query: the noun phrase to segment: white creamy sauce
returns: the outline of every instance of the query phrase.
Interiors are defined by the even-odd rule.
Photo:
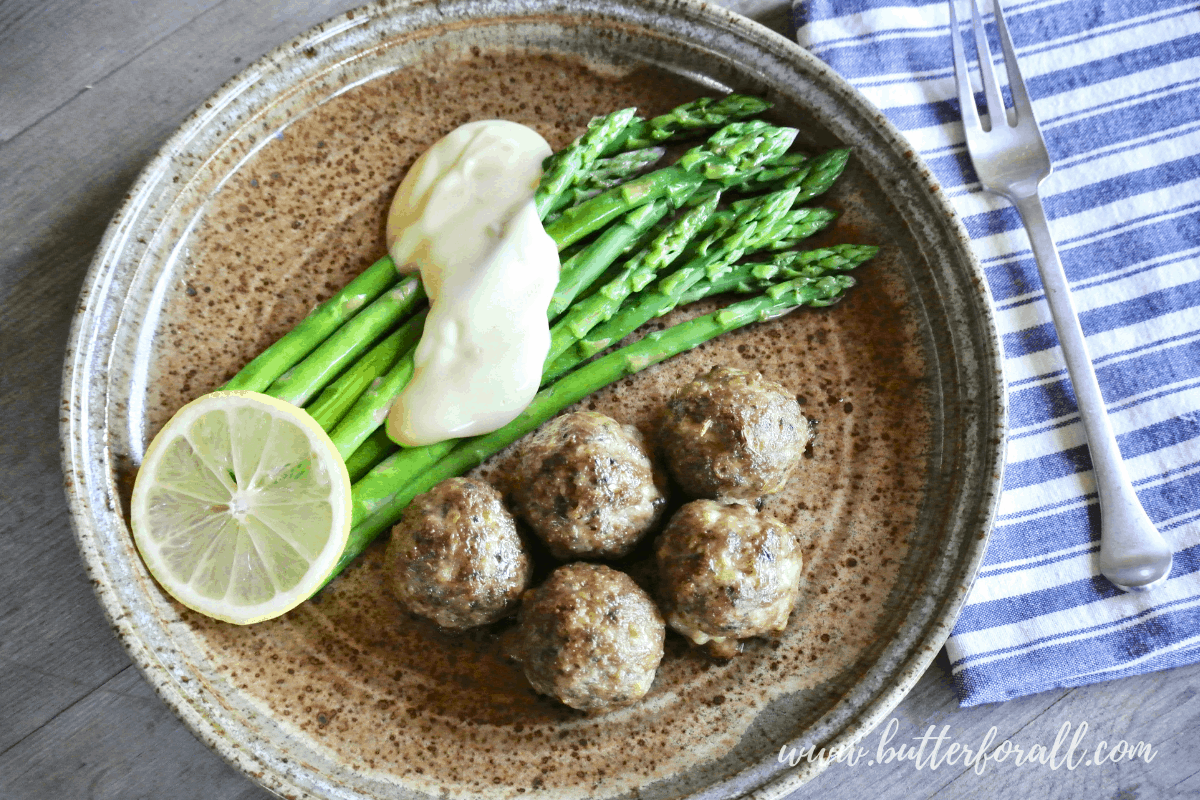
[[[400,271],[419,270],[431,307],[415,356],[414,376],[388,412],[387,432],[394,441],[412,446],[489,432],[503,426],[522,412],[536,394],[550,340],[546,309],[558,281],[559,261],[555,242],[545,233],[532,200],[542,173],[541,162],[552,150],[538,133],[515,122],[492,120],[465,124],[438,141],[415,162],[396,192],[387,221],[388,250]]]

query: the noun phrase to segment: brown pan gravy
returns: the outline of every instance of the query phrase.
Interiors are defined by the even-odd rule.
[[[658,408],[673,389],[717,363],[758,371],[794,391],[817,433],[797,477],[764,508],[794,526],[804,541],[804,588],[785,635],[778,641],[754,641],[729,662],[712,661],[672,633],[654,686],[644,703],[609,715],[590,719],[533,692],[516,666],[502,656],[504,624],[453,636],[404,613],[383,589],[381,541],[317,598],[279,619],[241,629],[183,610],[183,618],[209,651],[217,680],[351,766],[430,794],[473,797],[539,794],[555,798],[625,795],[729,753],[772,697],[813,689],[834,693],[860,673],[886,619],[885,600],[894,587],[921,500],[931,424],[925,367],[888,242],[873,238],[878,187],[853,165],[837,188],[819,203],[842,210],[843,218],[811,246],[854,240],[885,245],[879,257],[858,270],[860,284],[832,309],[809,309],[732,333],[607,388],[580,404],[651,431]],[[532,126],[557,149],[578,134],[592,116],[632,104],[651,115],[705,93],[694,84],[665,72],[642,70],[615,77],[561,57],[478,52],[464,60],[406,69],[345,92],[297,119],[235,171],[214,198],[189,244],[186,278],[172,290],[151,375],[147,430],[156,432],[175,409],[226,379],[384,251],[383,224],[392,191],[418,154],[455,126],[473,119],[506,118]],[[650,324],[665,325],[716,307],[708,300]],[[504,474],[507,450],[477,471],[485,478]],[[627,566],[639,580],[652,581],[637,555]]]

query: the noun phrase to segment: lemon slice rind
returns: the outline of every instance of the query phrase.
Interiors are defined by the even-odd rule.
[[[227,622],[244,625],[280,616],[306,600],[328,580],[347,543],[351,522],[351,485],[346,467],[331,439],[305,411],[289,403],[257,392],[237,390],[208,393],[180,409],[156,436],[147,449],[133,489],[130,517],[133,539],[151,575],[170,596],[190,609]]]

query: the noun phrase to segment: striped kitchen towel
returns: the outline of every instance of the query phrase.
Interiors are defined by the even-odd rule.
[[[1004,200],[981,190],[966,152],[953,72],[947,0],[798,0],[792,16],[797,40],[867,95],[920,151],[960,214],[987,274],[1003,342],[1011,410],[1004,492],[986,558],[946,647],[962,705],[992,702],[1058,687],[1075,686],[1200,661],[1200,6],[1192,0],[1005,0],[1005,15],[1055,169],[1041,189],[1120,447],[1143,506],[1176,553],[1167,583],[1149,593],[1123,593],[1098,574],[1098,508],[1085,438],[1026,235],[1016,211]],[[958,1],[969,61],[975,57],[967,2]],[[993,54],[1001,53],[993,18],[986,16]]]

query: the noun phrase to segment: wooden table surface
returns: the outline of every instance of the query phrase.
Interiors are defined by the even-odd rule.
[[[272,796],[200,744],[154,694],[112,634],[85,576],[71,529],[62,488],[58,440],[60,373],[70,323],[87,266],[106,226],[141,167],[186,115],[242,66],[311,26],[358,4],[357,0],[0,0],[0,726],[0,797],[4,800],[81,798],[247,800]],[[1069,690],[1056,690],[991,706],[958,709],[944,652],[894,713],[892,747],[948,725],[947,741],[974,748],[994,726],[994,743],[1051,746],[1062,725],[1088,726],[1072,765],[990,763],[984,769],[909,761],[869,764],[883,747],[881,728],[864,739],[865,756],[855,765],[835,764],[793,798],[1111,798],[1115,800],[1200,797],[1200,665]],[[1082,764],[1100,741],[1148,742],[1155,753],[1152,761]],[[786,3],[778,0],[726,0],[726,4],[780,31],[786,26]]]

